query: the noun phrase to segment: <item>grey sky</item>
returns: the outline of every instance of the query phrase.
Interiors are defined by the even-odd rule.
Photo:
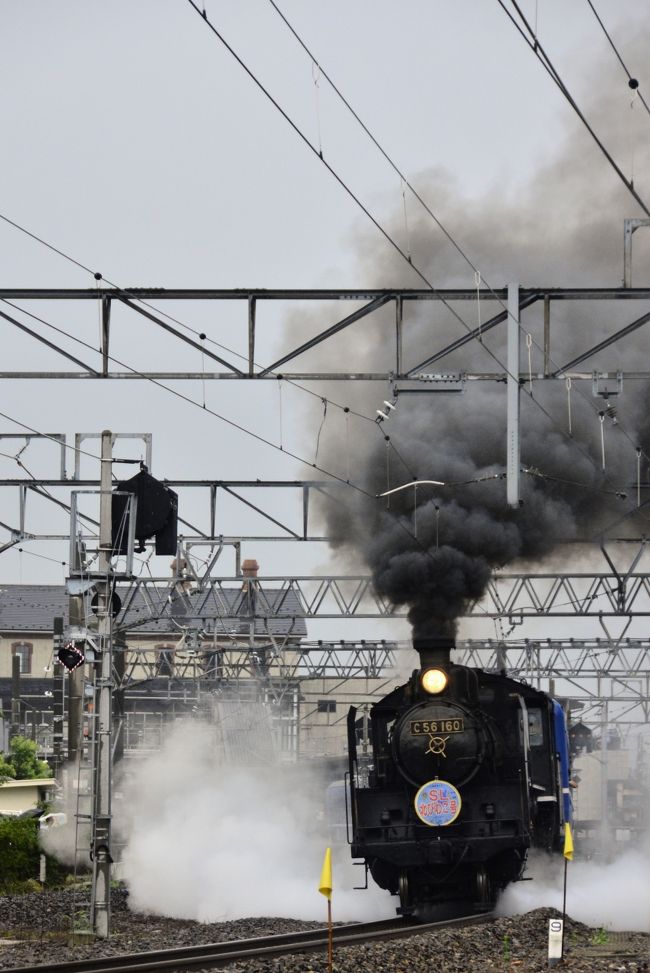
[[[357,240],[381,252],[387,245],[209,31],[185,0],[58,1],[4,0],[0,12],[3,39],[0,158],[3,213],[122,286],[299,287],[364,285]],[[374,133],[416,185],[419,172],[436,166],[451,173],[468,205],[485,195],[513,197],[556,152],[557,144],[580,124],[494,0],[406,0],[402,3],[280,0],[279,5]],[[155,475],[173,477],[306,476],[306,469],[270,449],[258,446],[198,410],[142,383],[5,383],[0,393],[0,410],[44,431],[153,431]],[[380,219],[392,219],[401,205],[400,182],[365,140],[321,80],[316,92],[312,67],[267,0],[206,1],[206,12],[314,143],[320,130],[324,155]],[[585,0],[528,0],[524,6],[571,91],[586,101],[595,97],[594,78],[600,78],[608,95],[619,84],[621,113],[628,112],[631,92]],[[0,224],[2,286],[91,286],[89,276],[6,225]],[[276,440],[279,434],[278,391],[270,383],[262,387],[209,382],[206,394],[212,407]],[[123,331],[117,318],[114,353],[135,367],[201,367],[199,353],[185,350],[140,322]],[[321,414],[317,401],[290,391],[284,404],[284,433],[299,451],[312,448]],[[624,56],[641,25],[648,27],[648,4],[602,0],[597,6]],[[192,305],[182,310],[186,322],[244,353],[245,322],[229,310],[216,320]],[[55,367],[55,359],[3,324],[1,329],[5,367]],[[59,580],[61,574],[51,563],[8,551],[0,560],[0,580]],[[50,320],[96,345],[97,320],[95,308],[38,308]],[[261,327],[259,360],[268,363],[283,345],[280,310]],[[322,563],[325,554],[284,549],[267,554],[275,573],[288,563]],[[34,473],[48,473],[45,453],[34,452]],[[204,390],[186,383],[181,391],[200,401]],[[2,476],[15,475],[15,463],[1,459]],[[629,64],[647,92],[643,72],[645,64]],[[472,254],[471,235],[459,241]],[[51,545],[30,548],[52,556]],[[16,522],[12,507],[0,519]]]

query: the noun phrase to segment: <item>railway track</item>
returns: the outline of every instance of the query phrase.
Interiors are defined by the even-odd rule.
[[[319,951],[327,949],[327,928],[226,942],[99,958],[90,958],[62,963],[5,969],[3,973],[63,973],[154,973],[158,971],[179,971],[224,966],[233,962],[254,959],[265,959],[293,953]],[[491,915],[481,915],[423,924],[410,923],[399,919],[335,926],[333,932],[334,945],[340,947],[431,932],[437,929],[474,924],[490,921]]]

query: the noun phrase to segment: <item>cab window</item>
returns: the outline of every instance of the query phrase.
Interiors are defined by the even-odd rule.
[[[543,726],[542,717],[542,713],[540,709],[528,709],[528,716],[529,740],[531,747],[542,746],[544,742]]]

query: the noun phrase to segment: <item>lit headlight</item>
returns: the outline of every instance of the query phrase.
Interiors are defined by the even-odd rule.
[[[424,691],[430,694],[437,694],[441,692],[446,688],[448,680],[446,673],[438,668],[432,668],[424,671],[421,676],[421,685]]]

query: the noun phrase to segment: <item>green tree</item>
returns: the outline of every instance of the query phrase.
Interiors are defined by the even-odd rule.
[[[5,759],[4,754],[0,752],[0,783],[15,778],[15,767]]]
[[[39,779],[51,777],[51,771],[47,762],[38,758],[36,742],[21,736],[15,736],[11,739],[9,748],[10,752],[8,756],[0,752],[0,779],[5,778],[22,780],[27,779]]]

